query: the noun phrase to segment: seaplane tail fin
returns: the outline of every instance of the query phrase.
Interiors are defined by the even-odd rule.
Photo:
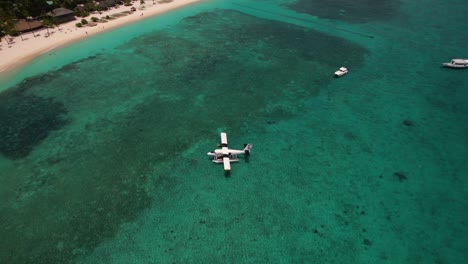
[[[249,143],[250,144],[244,144],[244,148],[243,150],[246,155],[249,155],[253,145]]]
[[[223,158],[224,170],[226,171],[230,171],[231,169],[230,165],[230,161],[229,157],[225,157]]]

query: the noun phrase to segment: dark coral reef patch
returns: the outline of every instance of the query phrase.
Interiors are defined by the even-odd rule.
[[[316,0],[312,1],[308,0],[299,0],[294,3],[289,5],[289,8],[301,13],[305,13],[322,18],[329,19],[340,20],[355,24],[358,23],[363,23],[375,21],[382,21],[389,20],[397,16],[400,6],[400,0],[357,0],[353,1],[333,0]]]
[[[19,86],[6,91],[0,94],[0,153],[11,159],[19,159],[26,156],[42,141],[53,131],[58,129],[66,123],[65,115],[67,112],[63,104],[52,99],[40,97],[27,93],[24,87]]]

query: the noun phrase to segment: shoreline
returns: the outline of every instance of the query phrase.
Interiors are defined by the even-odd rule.
[[[104,17],[130,10],[134,6],[137,10],[125,16],[122,16],[104,23],[98,22],[96,26],[91,27],[85,26],[78,28],[75,24],[80,22],[82,18],[77,16],[75,20],[60,25],[52,29],[43,29],[36,31],[20,35],[22,36],[11,37],[12,41],[9,45],[3,37],[0,43],[0,75],[4,75],[17,69],[26,64],[38,56],[52,50],[113,29],[160,14],[194,3],[202,0],[174,0],[169,3],[153,3],[149,1],[145,4],[145,8],[141,10],[141,5],[135,4],[132,6],[121,6],[104,11],[100,14],[91,14],[84,18],[91,23],[91,17]]]

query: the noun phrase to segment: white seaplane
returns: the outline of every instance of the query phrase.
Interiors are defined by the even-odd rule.
[[[242,154],[249,155],[252,148],[252,144],[244,144],[244,150],[240,150],[228,149],[227,134],[223,132],[221,134],[221,144],[217,145],[222,148],[220,149],[216,149],[212,151],[207,153],[210,156],[214,156],[212,161],[215,163],[223,163],[224,165],[224,170],[229,172],[231,168],[230,163],[231,162],[236,162],[240,160],[237,157],[237,155]]]

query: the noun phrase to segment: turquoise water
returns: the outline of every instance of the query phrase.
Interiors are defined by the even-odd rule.
[[[0,102],[0,263],[464,263],[468,258],[467,198],[468,110],[467,70],[451,70],[440,67],[441,63],[456,57],[467,57],[468,38],[462,21],[468,12],[466,1],[353,1],[351,5],[337,1],[265,1],[208,1],[128,26],[44,55],[2,81]],[[216,147],[222,130],[228,133],[230,148],[242,148],[242,143],[254,143],[251,157],[232,164],[232,173],[226,178],[221,165],[214,165],[206,153]],[[339,66],[347,66],[351,73],[336,80],[332,74]]]

